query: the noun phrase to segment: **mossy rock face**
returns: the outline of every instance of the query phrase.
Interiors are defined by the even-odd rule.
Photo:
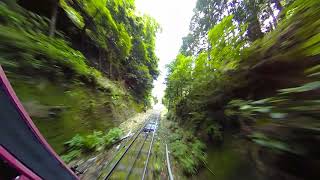
[[[119,108],[114,104],[115,102],[109,94],[83,85],[71,82],[69,84],[65,82],[53,82],[43,78],[30,78],[26,76],[11,75],[9,78],[12,85],[17,94],[36,125],[52,147],[59,153],[63,153],[64,150],[63,143],[67,141],[77,134],[85,135],[91,133],[95,130],[104,131],[117,125],[135,112],[134,107],[135,107],[134,103],[125,97],[120,96],[116,101],[116,104],[125,104],[125,107]]]

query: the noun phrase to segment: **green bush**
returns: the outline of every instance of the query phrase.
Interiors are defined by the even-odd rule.
[[[217,123],[211,123],[210,126],[209,124],[205,130],[208,135],[214,140],[218,141],[222,141],[223,139],[221,128],[221,127],[222,126]]]
[[[64,143],[65,145],[71,149],[79,149],[83,147],[84,137],[83,137],[78,134],[75,136],[70,140]]]
[[[177,160],[179,165],[182,169],[184,173],[189,174],[196,174],[197,170],[206,159],[206,155],[204,151],[206,147],[203,143],[199,140],[190,132],[180,128],[177,128],[170,136],[169,138],[170,142],[170,149],[174,158]]]
[[[75,136],[70,140],[66,142],[64,142],[68,152],[67,154],[62,156],[65,161],[68,162],[75,158],[80,156],[82,152],[83,153],[97,151],[101,150],[107,147],[109,147],[118,140],[119,140],[121,136],[123,133],[121,129],[119,128],[112,128],[105,135],[103,132],[99,131],[94,131],[93,133],[86,136],[82,136],[78,134]]]
[[[86,151],[94,151],[103,144],[103,133],[100,131],[94,131],[93,134],[90,134],[86,136],[82,136],[78,134],[75,136],[70,140],[66,142],[65,143],[69,150],[81,150],[79,149]]]
[[[75,150],[71,151],[68,153],[62,156],[61,155],[62,160],[66,161],[64,162],[69,162],[74,159],[80,156],[81,155],[81,151],[79,150]]]
[[[119,140],[123,133],[121,129],[119,128],[114,128],[110,130],[103,138],[105,145],[105,146],[109,147],[107,146],[110,146],[118,140]]]
[[[103,145],[103,133],[100,131],[94,131],[93,134],[87,135],[84,139],[83,143],[84,147],[83,145],[84,150],[93,151],[99,150],[97,149]]]

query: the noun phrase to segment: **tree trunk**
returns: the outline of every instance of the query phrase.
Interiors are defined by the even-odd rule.
[[[261,30],[260,23],[257,17],[255,17],[249,22],[248,29],[248,36],[250,41],[252,42],[264,36],[263,35],[263,34]]]
[[[56,28],[56,22],[58,11],[58,2],[56,2],[53,8],[52,17],[51,16],[50,26],[49,33],[49,37],[54,37],[55,32]]]
[[[248,36],[250,41],[252,42],[262,37],[263,37],[263,33],[262,33],[258,15],[259,9],[257,3],[256,4],[255,0],[249,0],[246,5],[248,9],[249,16],[247,21],[248,23]]]

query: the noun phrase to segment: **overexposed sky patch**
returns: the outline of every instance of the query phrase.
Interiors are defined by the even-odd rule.
[[[193,9],[196,3],[196,0],[136,0],[136,6],[137,10],[144,14],[146,14],[156,19],[162,28],[162,32],[157,35],[156,42],[156,54],[160,60],[159,65],[159,69],[161,73],[157,81],[154,82],[153,96],[157,96],[160,102],[164,94],[165,87],[164,80],[166,73],[165,65],[167,64],[175,58],[179,50],[182,43],[182,38],[188,34],[189,30],[189,25],[191,18],[193,14]]]

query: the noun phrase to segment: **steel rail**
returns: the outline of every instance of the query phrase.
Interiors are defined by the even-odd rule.
[[[166,155],[167,165],[169,177],[170,180],[174,180],[173,175],[171,169],[169,158],[168,150],[167,143],[166,146]]]
[[[142,150],[149,135],[147,134],[145,137],[143,142],[139,149],[139,150],[131,167],[130,168],[130,169],[126,177],[126,180],[128,180],[130,175],[131,175],[132,170],[137,160],[138,158],[139,160],[140,155]]]
[[[151,152],[154,140],[155,131],[154,129],[151,142],[149,148],[146,162],[144,168],[143,174],[141,179],[144,180],[146,172],[147,172],[147,168],[149,160],[149,159]],[[156,122],[156,127],[159,119],[159,115],[158,118]]]
[[[145,126],[150,120],[149,118],[145,124],[144,122],[144,124],[140,130],[136,133],[134,138],[127,147],[124,152],[121,156],[112,167],[110,171],[108,173],[105,179],[105,180],[109,179],[119,163],[123,158],[129,150],[130,149],[132,145],[136,140],[139,136],[143,130],[143,129]]]

